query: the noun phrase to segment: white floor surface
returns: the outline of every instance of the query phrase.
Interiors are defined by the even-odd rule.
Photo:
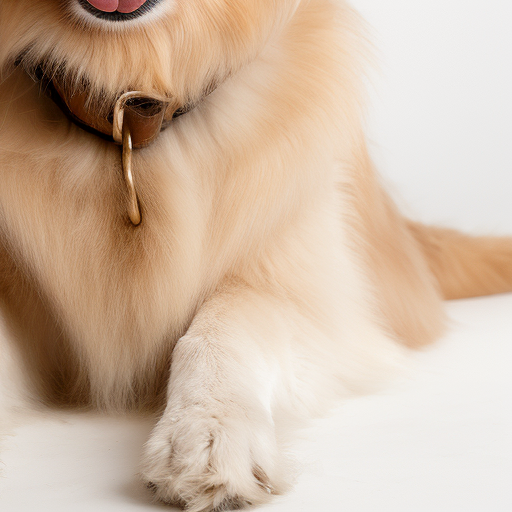
[[[422,352],[411,352],[414,369],[409,376],[378,394],[345,402],[331,417],[321,421],[307,432],[296,451],[302,468],[294,490],[271,505],[260,508],[261,512],[300,512],[323,511],[464,512],[475,511],[510,512],[512,505],[512,295],[447,303],[452,323],[450,332],[434,346]],[[5,512],[86,511],[125,512],[170,509],[150,504],[150,496],[137,479],[138,462],[143,444],[151,428],[151,421],[138,418],[111,418],[82,413],[41,411],[21,420],[18,426],[3,440],[0,459],[0,511]]]

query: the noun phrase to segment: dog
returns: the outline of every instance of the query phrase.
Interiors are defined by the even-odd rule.
[[[437,338],[445,326],[442,300],[512,291],[512,241],[505,238],[472,238],[451,230],[429,227],[404,219],[380,185],[368,153],[363,129],[364,75],[368,54],[358,16],[343,0],[0,0],[0,303],[10,331],[18,342],[33,388],[46,403],[96,407],[103,410],[159,409],[161,416],[146,446],[142,476],[159,500],[199,512],[262,504],[289,487],[289,469],[283,447],[292,429],[325,411],[340,398],[369,389],[401,365],[404,347],[422,347]]]

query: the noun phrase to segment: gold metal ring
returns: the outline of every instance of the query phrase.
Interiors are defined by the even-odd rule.
[[[141,222],[141,217],[138,199],[136,191],[132,169],[132,150],[133,152],[132,140],[129,128],[123,123],[122,134],[122,162],[124,178],[128,192],[128,213],[130,220],[134,226],[138,226]]]

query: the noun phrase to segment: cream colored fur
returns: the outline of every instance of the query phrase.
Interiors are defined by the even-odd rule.
[[[293,420],[319,415],[338,397],[364,390],[401,361],[400,343],[417,346],[431,341],[442,330],[441,286],[442,264],[434,277],[423,238],[399,215],[379,185],[367,153],[362,127],[364,48],[358,16],[341,0],[166,0],[157,15],[113,28],[81,16],[74,0],[0,0],[0,299],[9,327],[26,357],[33,383],[45,399],[114,408],[162,406],[163,413],[147,446],[143,474],[159,499],[201,511],[265,502],[289,484],[282,448],[282,429]],[[92,96],[110,103],[123,90],[140,90],[175,97],[182,103],[197,100],[212,83],[219,87],[191,112],[175,120],[153,145],[133,156],[143,221],[136,229],[127,220],[118,147],[72,125],[23,71],[44,60],[46,74],[64,73],[71,88],[89,80]]]

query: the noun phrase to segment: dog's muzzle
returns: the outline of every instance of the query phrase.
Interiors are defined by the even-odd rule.
[[[149,12],[161,0],[78,0],[83,9],[95,17],[103,20],[116,22],[121,21],[127,21],[143,15]]]

